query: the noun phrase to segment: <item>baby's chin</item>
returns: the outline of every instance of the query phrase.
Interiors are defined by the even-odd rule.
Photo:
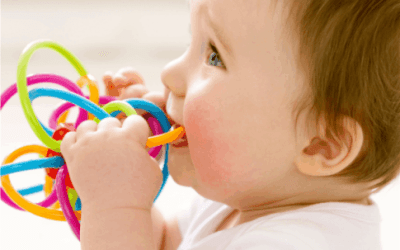
[[[190,154],[189,148],[188,146],[177,148],[179,147],[173,147],[171,144],[169,148],[168,163],[168,167],[169,173],[171,177],[178,185],[185,186],[189,187],[192,186],[191,181],[194,176],[194,168],[192,160]]]

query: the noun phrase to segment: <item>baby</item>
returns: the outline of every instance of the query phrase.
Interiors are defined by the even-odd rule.
[[[166,65],[161,75],[165,93],[150,92],[139,73],[131,68],[125,68],[114,74],[107,72],[103,79],[108,93],[121,99],[142,98],[153,102],[167,113],[172,124],[185,127],[186,139],[170,145],[168,167],[170,175],[177,184],[193,188],[199,195],[188,210],[165,222],[158,210],[152,210],[153,238],[157,249],[272,249],[276,250],[327,249],[380,250],[380,219],[377,204],[369,198],[371,194],[380,190],[399,175],[400,121],[400,45],[400,8],[398,1],[330,0],[191,0],[190,4],[192,41],[183,55]],[[123,236],[130,237],[131,231],[122,231]]]

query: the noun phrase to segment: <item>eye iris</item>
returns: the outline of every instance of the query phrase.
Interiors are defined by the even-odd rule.
[[[214,60],[217,56],[217,55],[214,51],[210,56],[209,61],[210,61],[212,65],[216,66],[218,63],[218,61],[214,63],[210,60]]]

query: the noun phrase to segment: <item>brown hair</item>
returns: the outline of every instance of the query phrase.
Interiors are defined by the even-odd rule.
[[[306,76],[307,84],[296,103],[293,112],[297,125],[300,114],[308,108],[307,118],[307,129],[314,126],[318,128],[322,119],[326,125],[326,134],[338,139],[343,123],[343,118],[347,116],[358,122],[363,129],[364,137],[363,147],[359,155],[349,166],[339,173],[332,176],[345,179],[351,183],[368,183],[378,180],[383,180],[372,187],[377,192],[397,177],[400,172],[400,0],[281,0],[288,3],[289,13],[286,20],[287,30],[284,32],[298,42],[296,58],[301,71]]]

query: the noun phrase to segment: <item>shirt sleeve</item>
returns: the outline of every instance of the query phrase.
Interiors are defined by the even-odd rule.
[[[280,231],[270,230],[255,230],[244,234],[237,239],[233,241],[226,249],[227,250],[283,250],[318,250],[297,237],[288,233]],[[323,250],[327,248],[317,249]]]

